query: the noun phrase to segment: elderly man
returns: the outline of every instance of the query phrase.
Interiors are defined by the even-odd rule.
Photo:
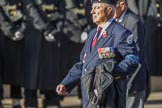
[[[128,29],[132,32],[134,37],[134,41],[137,45],[137,46],[139,53],[139,61],[141,65],[140,69],[138,70],[132,75],[128,77],[128,94],[126,99],[127,107],[128,108],[142,108],[144,107],[145,91],[147,89],[148,81],[148,73],[146,69],[145,51],[144,33],[144,27],[143,23],[138,16],[129,9],[127,5],[127,1],[125,0],[117,0],[116,11],[114,18],[115,17],[119,23]],[[140,80],[140,84],[139,82]]]
[[[113,0],[94,0],[92,3],[92,8],[91,12],[94,24],[97,24],[97,28],[94,28],[89,34],[88,38],[82,51],[80,57],[80,62],[76,63],[71,69],[68,74],[61,83],[58,85],[56,90],[59,95],[65,95],[69,93],[72,88],[81,82],[83,102],[82,103],[83,108],[117,108],[116,103],[117,98],[122,98],[120,97],[116,97],[115,93],[116,89],[115,84],[114,86],[115,80],[120,79],[125,76],[132,73],[137,68],[138,62],[138,53],[134,42],[133,41],[133,35],[128,30],[121,26],[113,20],[115,9],[116,2]],[[125,108],[124,97],[123,98],[123,104],[119,108]],[[102,71],[100,75],[96,76],[96,73]],[[114,79],[112,83],[111,75],[112,75]],[[109,71],[110,75],[107,75]],[[102,81],[106,81],[103,84]],[[98,80],[100,78],[101,82]],[[87,91],[88,88],[88,93]]]

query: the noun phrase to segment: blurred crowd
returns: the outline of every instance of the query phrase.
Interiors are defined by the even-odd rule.
[[[0,0],[0,100],[4,99],[3,98],[3,85],[7,84],[11,86],[11,97],[13,100],[13,108],[21,108],[20,99],[24,98],[24,107],[36,108],[38,107],[37,96],[38,89],[45,97],[43,101],[43,108],[48,108],[48,106],[55,106],[60,107],[60,100],[64,98],[62,96],[58,96],[55,90],[57,85],[65,76],[74,63],[79,62],[79,56],[83,46],[87,38],[88,34],[91,29],[95,27],[92,21],[90,13],[91,7],[91,0]],[[147,60],[147,66],[148,70],[151,75],[162,75],[162,66],[161,68],[162,61],[162,51],[160,45],[162,38],[162,26],[161,28],[162,20],[162,0],[128,0],[128,4],[129,8],[137,14],[143,21],[145,25],[145,40]],[[22,88],[24,88],[24,97],[22,97]],[[0,101],[0,108],[3,108]]]

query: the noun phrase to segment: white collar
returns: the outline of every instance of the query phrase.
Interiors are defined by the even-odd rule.
[[[102,27],[102,31],[106,29],[111,23],[114,19],[112,18],[110,19],[106,22],[106,23],[101,26]]]
[[[100,39],[103,33],[106,29],[107,28],[108,28],[111,23],[114,19],[113,18],[109,19],[106,23],[99,27],[103,27],[102,28],[101,32],[98,38],[98,41]],[[95,35],[94,39],[96,37]]]
[[[127,10],[127,8],[119,18],[118,21],[120,24],[123,20]]]

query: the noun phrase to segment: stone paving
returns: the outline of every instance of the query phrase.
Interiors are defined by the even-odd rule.
[[[149,97],[147,102],[145,103],[145,107],[143,108],[162,108],[162,92],[152,92]]]
[[[145,107],[143,108],[162,108],[162,91],[160,92],[152,92],[149,97],[147,102],[145,103]],[[61,100],[61,105],[62,107],[60,108],[80,108],[81,101],[79,100],[77,96],[73,95],[75,96],[66,96],[62,102]],[[5,108],[13,108],[11,107],[12,101],[11,99],[4,99],[3,102]],[[42,100],[40,97],[39,102],[39,108],[42,108]],[[22,102],[23,104],[23,100],[22,98]]]

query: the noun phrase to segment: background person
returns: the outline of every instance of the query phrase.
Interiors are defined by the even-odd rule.
[[[37,90],[40,90],[42,94],[44,94],[45,98],[43,101],[43,106],[44,108],[53,107],[60,107],[60,98],[57,94],[54,89],[58,83],[60,71],[61,48],[63,47],[62,41],[64,40],[65,36],[62,31],[63,24],[65,13],[65,4],[64,0],[23,0],[29,22],[28,35],[25,39],[25,46],[24,50],[26,57],[24,63],[25,61],[25,68],[24,83],[23,85],[25,89],[25,100],[24,105],[26,108],[31,107],[37,108],[38,107],[37,96]]]
[[[4,54],[3,58],[4,62],[3,67],[4,69],[3,76],[2,76],[4,81],[3,83],[11,85],[11,97],[13,100],[13,107],[15,108],[19,108],[21,107],[20,103],[20,99],[22,98],[21,92],[21,88],[23,80],[23,58],[24,52],[23,54],[24,48],[24,38],[23,38],[26,34],[24,33],[26,29],[26,21],[24,13],[24,9],[21,0],[13,0],[15,1],[9,0],[1,0],[0,3],[0,9],[1,17],[0,21],[1,29],[3,33],[5,43],[4,46]]]
[[[127,104],[127,108],[143,108],[144,106],[144,102],[146,93],[145,93],[147,88],[148,88],[149,83],[148,85],[149,74],[146,68],[146,64],[145,53],[146,55],[145,47],[145,43],[144,38],[145,40],[144,29],[144,25],[140,18],[133,12],[129,9],[127,5],[127,1],[125,0],[117,0],[116,11],[114,18],[117,19],[118,23],[119,23],[128,29],[133,33],[134,42],[136,43],[139,53],[139,61],[141,65],[140,69],[138,70],[133,74],[129,76],[128,77],[128,86],[127,91],[128,89],[128,95],[126,99]],[[139,82],[140,80],[140,84]]]

